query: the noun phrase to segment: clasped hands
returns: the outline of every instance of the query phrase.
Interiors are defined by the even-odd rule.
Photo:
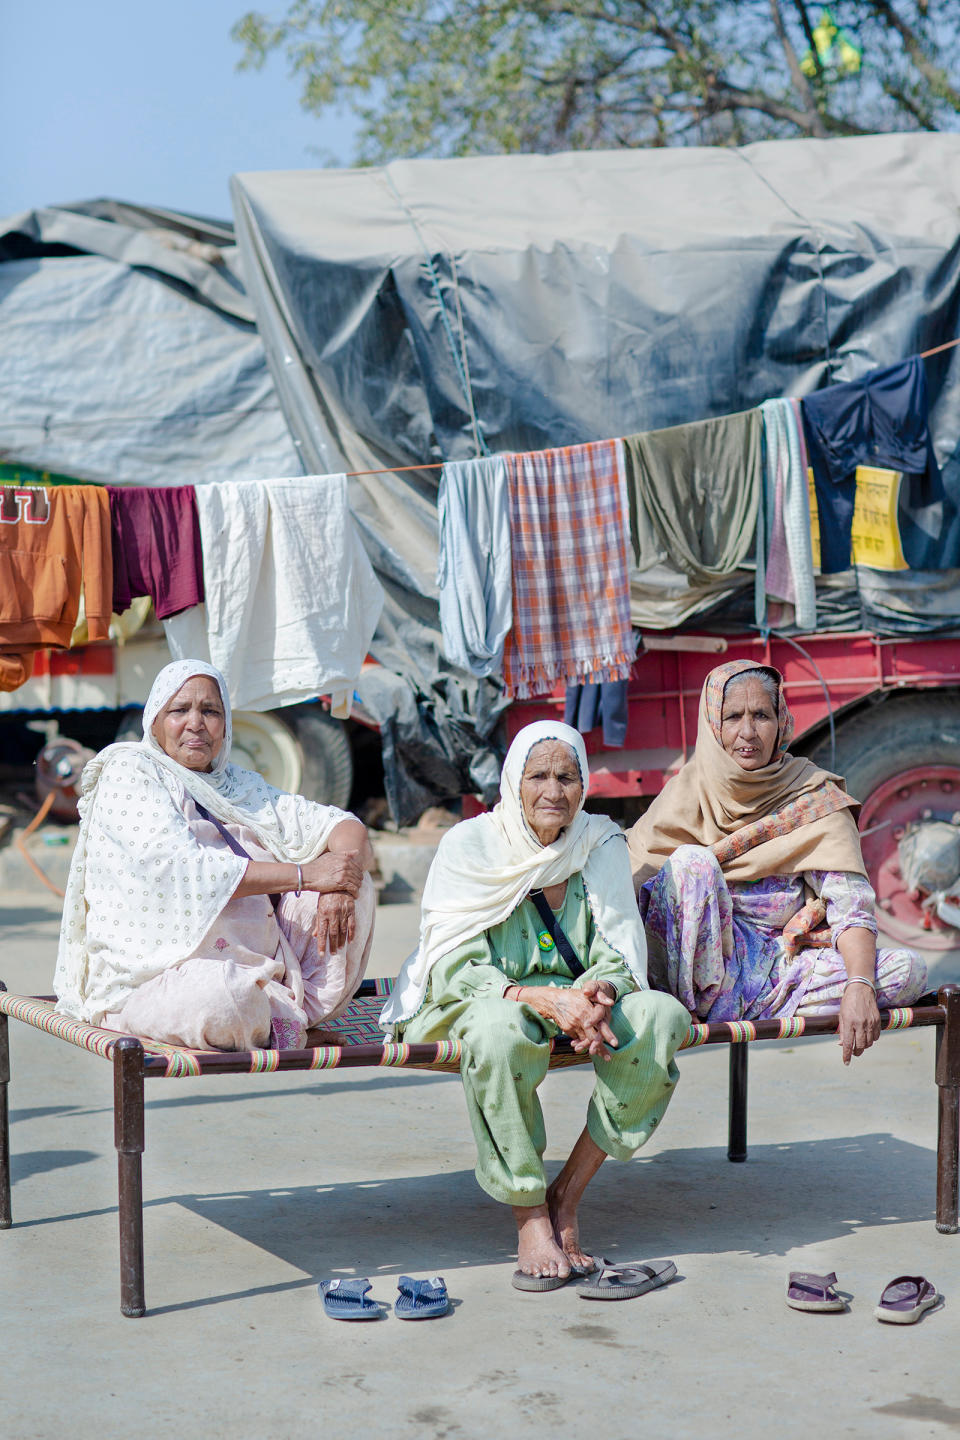
[[[364,870],[357,851],[339,852],[328,851],[302,866],[303,889],[318,892],[317,912],[313,933],[322,952],[329,943],[331,951],[339,949],[356,937],[355,903],[364,877]]]
[[[524,991],[523,1000],[544,1017],[552,1021],[569,1037],[574,1051],[611,1060],[610,1048],[617,1048],[618,1042],[609,1023],[610,1011],[617,998],[614,988],[606,982],[588,978],[581,987],[515,987]]]

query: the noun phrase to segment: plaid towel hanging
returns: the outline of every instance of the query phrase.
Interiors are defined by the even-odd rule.
[[[604,682],[629,678],[637,644],[630,625],[627,549],[629,531],[622,444],[618,439],[511,456],[509,460],[512,560],[513,626],[504,647],[504,690],[515,699],[551,692],[560,683]]]

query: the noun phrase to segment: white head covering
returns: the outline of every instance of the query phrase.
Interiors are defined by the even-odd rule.
[[[246,868],[246,860],[221,846],[201,844],[186,813],[188,796],[223,823],[245,826],[275,859],[301,864],[319,855],[346,812],[276,790],[259,775],[228,762],[233,730],[225,681],[217,668],[198,660],[182,660],[166,666],[156,678],[144,709],[142,741],[111,744],[85,766],[80,783],[80,827],[66,892],[54,984],[61,1011],[97,1024],[106,1012],[118,1010],[135,987],[192,955],[232,896]],[[190,770],[166,754],[152,732],[158,713],[192,676],[207,675],[218,684],[225,714],[225,739],[208,772]]]
[[[646,988],[646,947],[643,926],[637,909],[624,834],[611,819],[583,812],[589,778],[587,755],[581,734],[560,722],[537,722],[520,730],[509,748],[502,770],[500,800],[491,813],[459,823],[443,837],[427,878],[423,896],[419,947],[403,965],[393,992],[381,1014],[380,1023],[386,1030],[411,1017],[422,1005],[430,972],[436,961],[462,943],[504,921],[531,891],[556,884],[581,871],[595,923],[606,940],[625,960],[639,986]],[[530,751],[544,740],[559,740],[569,746],[576,758],[584,788],[575,817],[550,846],[544,846],[530,828],[523,811],[520,788]]]
[[[153,734],[154,723],[162,710],[191,678],[205,676],[214,680],[217,685],[224,711],[225,731],[223,743],[213,762],[212,771],[204,773],[211,777],[211,783],[217,783],[212,777],[223,778],[232,745],[232,710],[225,678],[219,670],[210,663],[199,660],[186,659],[173,662],[164,667],[155,678],[143,710],[142,722],[143,736],[141,743],[154,755],[165,756],[162,747]]]

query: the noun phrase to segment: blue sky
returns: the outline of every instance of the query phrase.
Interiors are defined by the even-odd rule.
[[[240,48],[229,39],[230,25],[255,4],[248,0],[165,0],[161,6],[136,0],[36,0],[5,7],[0,63],[0,85],[7,122],[0,171],[0,217],[48,204],[107,196],[229,219],[228,175],[240,170],[313,168],[326,162],[316,151],[332,152],[342,164],[351,159],[353,125],[349,117],[312,117],[299,108],[297,82],[288,78],[282,57],[273,56],[264,71],[236,72]],[[260,3],[270,15],[283,14],[283,3]]]

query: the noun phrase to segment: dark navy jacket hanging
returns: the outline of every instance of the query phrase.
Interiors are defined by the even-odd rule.
[[[904,472],[900,509],[900,527],[904,556],[911,568],[934,568],[955,562],[942,554],[942,538],[947,531],[945,509],[953,510],[945,496],[929,430],[927,382],[922,360],[916,356],[892,366],[873,370],[859,380],[835,384],[803,398],[802,405],[809,458],[813,470],[820,521],[821,569],[824,574],[847,570],[851,564],[851,531],[856,489],[856,466],[865,464]]]

